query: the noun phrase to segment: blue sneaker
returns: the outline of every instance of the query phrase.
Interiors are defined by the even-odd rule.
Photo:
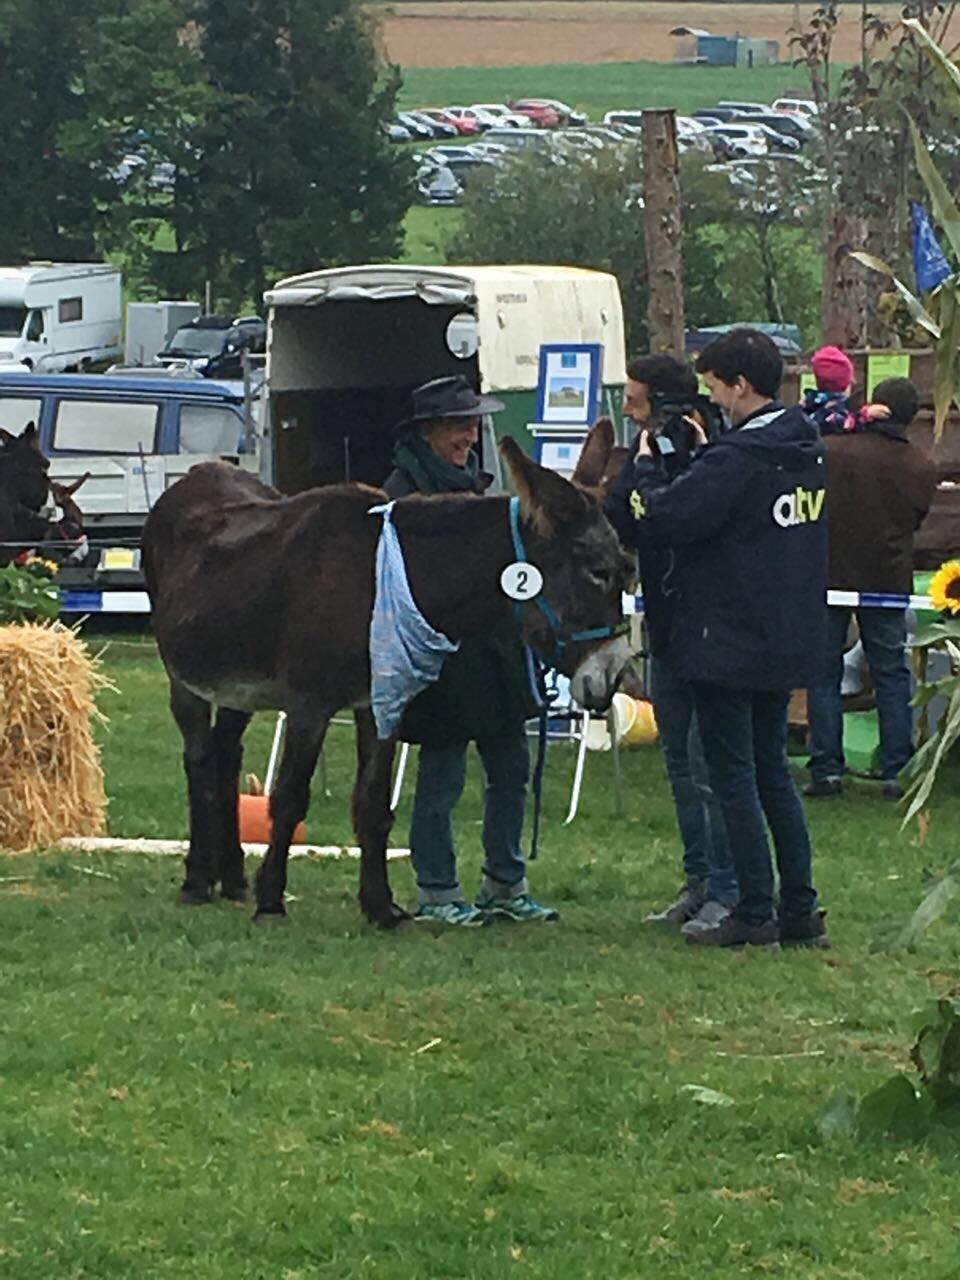
[[[489,924],[489,917],[481,910],[463,901],[441,903],[427,903],[419,905],[412,919],[419,922],[428,922],[467,927],[477,927]]]
[[[538,903],[529,893],[519,894],[508,897],[497,897],[481,891],[475,900],[475,907],[482,912],[504,917],[519,922],[556,922],[559,918],[559,911]]]

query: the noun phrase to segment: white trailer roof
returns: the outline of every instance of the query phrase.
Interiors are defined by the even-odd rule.
[[[418,297],[427,305],[460,305],[475,312],[478,318],[480,375],[483,390],[533,389],[537,384],[541,343],[579,342],[602,343],[604,350],[604,382],[624,382],[625,361],[622,307],[618,284],[612,274],[571,267],[534,264],[470,266],[365,265],[324,270],[284,279],[264,296],[270,308],[322,305],[326,303]]]

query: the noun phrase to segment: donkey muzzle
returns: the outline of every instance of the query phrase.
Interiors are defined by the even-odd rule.
[[[578,666],[571,680],[571,694],[579,705],[590,711],[605,711],[609,706],[617,687],[622,672],[631,656],[630,643],[624,635],[607,642],[596,649]]]

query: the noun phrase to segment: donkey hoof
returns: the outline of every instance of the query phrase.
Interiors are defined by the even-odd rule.
[[[267,926],[287,924],[289,921],[284,908],[260,908],[253,914],[252,921],[255,925],[262,926]]]
[[[395,929],[404,922],[412,918],[409,913],[400,907],[393,901],[389,901],[386,905],[380,904],[373,905],[364,904],[363,909],[368,920],[382,929],[389,930]]]
[[[209,886],[205,888],[199,888],[185,884],[180,888],[179,900],[182,905],[204,905],[209,903],[212,898],[212,890]]]
[[[245,882],[235,885],[227,885],[225,884],[221,886],[221,896],[223,899],[235,902],[245,902],[248,897],[248,887]]]

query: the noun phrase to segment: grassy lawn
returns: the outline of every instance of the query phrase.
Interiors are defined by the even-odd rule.
[[[409,210],[404,221],[405,237],[404,249],[400,261],[423,265],[445,264],[447,260],[445,249],[448,241],[456,232],[461,216],[461,211],[453,207],[429,207],[415,204]]]
[[[499,67],[405,68],[398,106],[404,109],[421,106],[469,104],[475,102],[499,102],[527,96],[555,97],[599,120],[607,110],[652,107],[675,107],[681,114],[718,103],[719,98],[768,102],[792,92],[808,98],[810,90],[804,72],[787,62],[772,67],[742,68],[712,68],[637,61],[616,63]]]
[[[659,753],[649,748],[626,755],[627,815],[614,817],[608,757],[590,757],[583,810],[571,828],[561,826],[573,760],[560,746],[549,757],[543,858],[532,875],[537,893],[563,910],[560,925],[435,935],[411,927],[388,937],[360,923],[354,863],[293,862],[291,922],[286,929],[254,930],[245,908],[221,903],[190,911],[174,904],[180,867],[174,859],[55,854],[0,858],[5,989],[0,1057],[0,1274],[19,1280],[189,1278],[193,1280],[311,1280],[315,1277],[449,1280],[755,1277],[946,1280],[960,1270],[960,1158],[949,1136],[918,1146],[820,1137],[815,1117],[835,1089],[862,1091],[907,1062],[910,1007],[956,981],[958,942],[948,929],[929,934],[915,955],[877,956],[868,951],[873,923],[917,900],[923,869],[954,857],[960,801],[943,797],[925,848],[898,834],[896,814],[863,783],[842,800],[811,807],[821,893],[830,910],[835,949],[827,954],[705,954],[639,923],[677,884],[678,845]],[[166,710],[162,669],[147,642],[112,644],[105,659],[118,691],[104,695],[103,753],[114,833],[177,836],[186,828],[178,740]],[[313,840],[345,840],[351,731],[334,727],[328,753],[331,800],[315,799],[307,822]],[[465,885],[473,889],[480,861],[478,778],[472,773],[459,817]],[[271,729],[269,719],[253,725],[247,764],[262,773]],[[732,1105],[699,1105],[684,1087],[692,1083],[727,1094]],[[400,900],[412,899],[412,872],[401,862],[392,869]],[[394,836],[405,843],[409,786]]]

